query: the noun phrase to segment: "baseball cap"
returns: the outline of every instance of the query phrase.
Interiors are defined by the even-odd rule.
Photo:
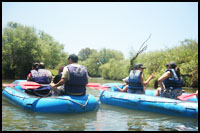
[[[139,63],[135,65],[135,68],[139,68],[146,69],[146,67],[144,67],[142,63]]]

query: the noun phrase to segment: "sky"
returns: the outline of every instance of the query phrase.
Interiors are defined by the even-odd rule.
[[[54,40],[64,45],[64,51],[71,55],[73,53],[78,54],[81,49],[86,48],[100,50],[104,48],[121,51],[126,59],[130,57],[130,52],[137,51],[142,43],[151,35],[151,38],[145,44],[149,45],[145,52],[163,50],[177,46],[180,46],[182,41],[186,39],[193,39],[198,41],[198,2],[2,2],[2,29],[6,26],[8,22],[16,22],[26,26],[34,27],[37,31],[43,31],[53,37]]]

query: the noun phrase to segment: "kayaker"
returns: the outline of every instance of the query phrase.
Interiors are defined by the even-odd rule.
[[[31,70],[30,76],[28,77],[27,81],[32,81],[36,82],[40,84],[50,84],[52,77],[52,76],[51,72],[45,69],[45,66],[43,62],[41,62],[37,65],[36,69]],[[43,86],[36,89],[29,89],[25,90],[25,92],[30,94],[43,97],[43,96],[47,96],[51,95],[51,92],[50,85],[48,86]]]
[[[40,63],[36,62],[32,64],[32,70],[38,70],[39,68],[39,64]],[[31,71],[27,76],[27,81],[30,77],[31,75]]]
[[[125,92],[127,91],[128,93],[143,94],[145,93],[145,88],[148,83],[155,77],[153,73],[146,81],[144,80],[143,69],[147,68],[142,65],[144,64],[138,63],[132,71],[131,69],[128,79],[128,85],[126,86],[122,89],[118,88],[120,91]]]
[[[47,84],[51,82],[52,78],[52,74],[49,70],[45,69],[45,66],[43,62],[40,62],[39,65],[39,70],[37,71],[44,71],[48,77],[49,78],[49,82],[47,82]],[[44,84],[45,84],[45,83],[44,82]]]
[[[58,73],[53,80],[54,85],[55,84],[58,83],[61,79],[64,67],[65,66],[60,66],[59,71],[58,69]],[[59,89],[53,88],[51,88],[52,94],[56,96],[60,95],[60,91],[58,90],[63,89],[64,89],[64,86],[58,86],[60,87],[56,87]]]
[[[52,88],[53,88],[64,85],[63,90],[62,87],[60,89],[58,88],[60,92],[60,95],[72,95],[81,96],[86,94],[86,85],[88,82],[88,76],[87,71],[85,67],[79,64],[78,63],[78,56],[74,54],[71,54],[68,58],[68,65],[64,67],[63,72],[61,79],[58,83],[52,83],[50,84]]]
[[[122,87],[124,87],[122,89],[117,86],[118,85],[114,86],[120,91],[123,92],[127,92],[128,88],[127,89],[128,85],[128,78],[130,77],[125,77],[127,78],[121,79],[125,82],[124,83]]]
[[[160,86],[161,87],[157,89],[154,95],[155,96],[160,96],[170,98],[177,99],[177,95],[178,96],[182,95],[182,87],[183,81],[180,73],[180,69],[177,66],[175,62],[169,62],[171,63],[165,65],[169,67],[168,69],[167,67],[167,69],[162,76],[158,79],[158,83]]]
[[[59,82],[61,79],[64,67],[65,66],[60,66],[59,71],[58,69],[58,73],[53,80],[53,84],[54,82],[55,84]]]

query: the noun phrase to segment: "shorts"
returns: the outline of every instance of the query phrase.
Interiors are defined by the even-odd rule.
[[[127,91],[128,93],[139,94],[145,94],[145,91],[144,90],[140,90],[128,89]]]
[[[160,95],[161,97],[165,97],[175,99],[177,99],[178,96],[182,95],[182,89],[167,89],[163,91],[161,89],[161,94]]]
[[[86,93],[74,94],[70,94],[65,92],[64,85],[62,86],[56,87],[59,89],[53,88],[52,90],[54,91],[54,95],[57,96],[67,95],[80,96],[84,96],[85,94]]]

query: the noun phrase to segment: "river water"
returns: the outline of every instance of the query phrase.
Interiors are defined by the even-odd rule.
[[[22,131],[198,131],[198,120],[196,119],[185,118],[173,116],[170,116],[162,114],[150,113],[152,112],[139,111],[123,108],[102,104],[100,102],[100,108],[96,111],[77,114],[51,114],[37,113],[26,111],[7,102],[3,96],[2,98],[2,131],[15,131],[13,130]],[[108,83],[111,82],[118,82],[120,81],[105,80],[98,78],[94,79],[90,79],[89,83],[90,82]],[[87,93],[94,95],[99,100],[99,91],[87,87]],[[190,90],[190,92],[195,92],[195,90]]]

